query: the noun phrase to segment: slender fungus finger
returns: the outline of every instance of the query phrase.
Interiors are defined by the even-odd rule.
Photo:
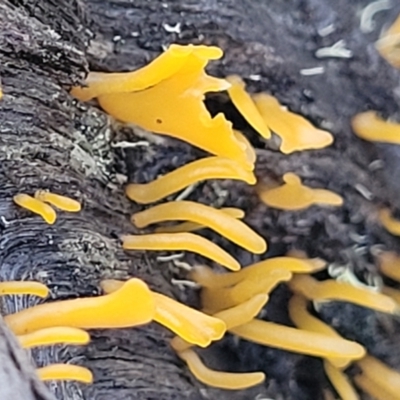
[[[178,353],[178,355],[187,365],[192,374],[201,382],[210,386],[230,390],[239,390],[248,388],[260,384],[265,380],[265,376],[262,372],[246,373],[234,373],[224,372],[208,369],[202,362],[196,353],[191,348],[182,352]]]
[[[368,377],[363,374],[356,376],[353,378],[358,387],[362,389],[366,393],[371,396],[375,400],[400,400],[398,395],[393,396],[387,391],[379,385],[378,385]]]
[[[188,220],[205,226],[212,229],[233,242],[241,246],[247,250],[256,254],[264,253],[267,248],[265,240],[245,224],[241,221],[231,217],[222,211],[209,206],[191,201],[176,201],[161,204],[150,208],[144,211],[134,214],[131,219],[134,225],[140,228],[159,222],[179,220]]]
[[[77,201],[68,197],[57,194],[44,190],[36,190],[34,197],[39,200],[50,204],[56,207],[61,210],[69,212],[79,212],[81,209],[81,204]]]
[[[306,299],[298,295],[293,295],[289,302],[288,311],[289,309],[289,315],[291,319],[298,328],[338,338],[342,338],[332,327],[310,314],[307,310],[307,303]],[[349,358],[328,358],[329,362],[336,368],[344,368],[348,366],[350,362],[354,360]],[[359,346],[360,350],[360,355],[357,359],[364,357],[366,353],[362,346],[354,342],[354,346]]]
[[[152,294],[145,283],[138,279],[130,279],[117,291],[107,295],[89,298],[81,298],[70,300],[66,300],[43,304],[26,309],[14,314],[7,315],[4,319],[9,328],[17,335],[26,334],[41,329],[58,326],[66,326],[85,329],[117,328],[130,327],[147,323],[153,319],[155,312],[155,302]]]
[[[56,213],[52,207],[45,203],[26,194],[21,193],[14,196],[13,199],[14,202],[21,207],[41,216],[47,224],[54,224],[57,218]]]
[[[9,281],[7,282],[0,282],[0,296],[7,295],[32,295],[37,296],[42,298],[46,298],[49,293],[49,289],[43,284],[38,282],[26,281]]]
[[[380,210],[378,217],[379,220],[383,227],[390,233],[395,236],[400,236],[400,221],[394,218],[393,217],[390,210],[387,208]]]
[[[144,250],[181,251],[183,250],[197,253],[214,261],[222,265],[231,270],[236,271],[240,269],[240,264],[231,256],[221,248],[210,241],[200,236],[190,233],[173,233],[171,234],[159,234],[137,235],[127,235],[122,238],[123,242],[123,248],[126,250]]]
[[[143,184],[129,184],[126,188],[126,194],[129,199],[141,204],[147,204],[155,202],[164,198],[197,182],[212,179],[230,179],[243,181],[251,185],[256,184],[256,179],[253,172],[245,170],[241,165],[234,161],[226,158],[213,156],[194,161],[179,168],[151,182]]]
[[[386,276],[400,283],[400,256],[393,252],[383,252],[378,255],[379,267],[380,271]]]
[[[86,344],[90,341],[90,337],[88,333],[84,330],[75,328],[67,327],[53,327],[41,329],[24,335],[17,336],[20,343],[23,348],[30,348],[40,346],[45,346],[64,343],[72,345],[81,345]]]
[[[375,310],[380,312],[393,313],[398,310],[397,303],[389,297],[383,294],[362,288],[353,286],[347,283],[333,280],[328,280],[320,282],[309,276],[303,275],[296,275],[288,284],[293,291],[302,295],[310,300],[328,300],[345,301]]]
[[[246,158],[247,160],[247,164],[242,165],[246,170],[253,171],[255,166],[256,158],[257,158],[255,150],[249,141],[244,134],[243,135],[240,131],[234,130],[233,129],[233,133],[236,139],[237,140],[242,144],[245,149]]]
[[[326,335],[294,328],[269,322],[255,319],[244,325],[228,330],[232,333],[244,339],[263,345],[308,355],[325,358],[359,358],[363,353],[363,349],[356,343],[340,338],[336,338]]]
[[[93,376],[91,372],[86,368],[80,366],[67,364],[53,364],[48,366],[36,369],[36,371],[39,377],[42,381],[55,380],[73,380],[88,384],[93,382]]]
[[[359,397],[356,391],[351,384],[347,376],[337,368],[330,363],[329,361],[325,360],[324,363],[324,368],[327,375],[330,381],[336,390],[342,400],[359,400]]]

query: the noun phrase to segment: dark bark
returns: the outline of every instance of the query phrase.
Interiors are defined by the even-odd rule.
[[[174,265],[157,261],[155,254],[140,252],[129,254],[122,252],[118,238],[121,234],[134,231],[128,216],[139,208],[125,199],[122,184],[126,174],[131,181],[147,181],[198,156],[200,152],[169,138],[134,149],[115,149],[112,144],[124,139],[137,140],[134,129],[115,124],[95,106],[77,103],[68,93],[69,86],[81,82],[88,70],[130,70],[140,67],[159,54],[163,46],[173,42],[217,44],[225,50],[225,59],[211,66],[210,72],[220,76],[236,73],[246,78],[258,74],[258,80],[248,79],[250,91],[269,91],[294,111],[303,114],[319,126],[328,128],[335,136],[335,144],[329,149],[283,156],[257,138],[243,122],[224,96],[211,97],[208,104],[213,111],[222,110],[247,132],[258,152],[257,174],[261,180],[278,179],[286,171],[296,172],[309,184],[334,190],[344,196],[347,203],[339,210],[313,208],[300,213],[279,213],[260,204],[252,188],[230,182],[210,182],[199,185],[189,198],[210,204],[239,206],[246,210],[248,223],[270,240],[270,255],[281,255],[293,247],[340,264],[350,263],[360,278],[377,274],[370,251],[373,244],[382,243],[391,250],[398,246],[398,241],[383,231],[376,222],[376,212],[382,203],[398,206],[398,184],[392,182],[392,176],[399,167],[397,147],[366,144],[354,137],[350,128],[350,117],[365,109],[376,109],[385,115],[397,116],[399,101],[395,89],[400,75],[380,58],[373,45],[383,24],[393,19],[400,6],[376,15],[377,27],[371,34],[361,34],[357,12],[370,1],[294,0],[290,1],[218,0],[185,1],[113,0],[46,0],[32,1],[4,0],[0,5],[0,75],[5,96],[0,104],[0,279],[39,279],[50,287],[53,299],[98,294],[100,279],[137,276],[145,280],[151,287],[187,302],[195,302],[194,292],[181,291],[171,285],[171,277],[185,277]],[[50,386],[58,399],[74,399],[247,399],[262,395],[279,399],[318,399],[326,382],[320,371],[320,362],[288,353],[225,341],[207,354],[216,367],[238,369],[261,369],[266,371],[269,383],[248,391],[226,393],[203,387],[192,378],[168,346],[169,333],[154,324],[138,329],[92,332],[92,344],[82,349],[60,346],[33,352],[37,365],[70,360],[92,368],[96,382],[89,388],[73,383]],[[324,309],[323,316],[348,337],[359,341],[394,366],[400,366],[399,354],[394,351],[399,326],[390,318],[347,306],[338,309],[333,305]],[[12,195],[21,192],[33,193],[37,188],[46,188],[80,199],[85,207],[78,215],[60,213],[54,226],[46,225],[30,213],[18,209],[12,202]],[[349,59],[315,59],[315,50],[344,39],[353,56]],[[270,320],[286,321],[286,291],[280,290],[273,297],[266,311]],[[245,265],[258,259],[210,234]],[[8,299],[2,303],[6,314],[27,306],[32,302]],[[323,75],[303,76],[298,71],[319,65],[326,69]],[[355,188],[361,184],[373,194],[372,201],[365,199]],[[371,171],[367,167],[376,159],[386,162],[383,169]],[[336,27],[332,34],[324,37],[317,32],[331,23]],[[165,26],[180,25],[180,33],[169,33]],[[184,261],[199,260],[186,254]],[[19,365],[10,356],[8,365]],[[0,384],[4,377],[0,366]],[[0,333],[0,350],[4,343]]]

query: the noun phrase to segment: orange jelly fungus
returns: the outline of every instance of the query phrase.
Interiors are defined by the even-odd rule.
[[[294,328],[270,322],[255,319],[250,322],[239,327],[228,330],[234,334],[244,339],[263,345],[318,357],[329,358],[357,358],[361,356],[363,349],[357,344],[347,340],[309,331]]]
[[[129,279],[117,292],[102,296],[59,301],[38,305],[7,316],[4,319],[9,328],[17,335],[26,334],[41,329],[58,326],[67,326],[85,329],[118,328],[130,327],[147,323],[153,319],[155,312],[155,303],[153,295],[145,283],[138,279]]]
[[[56,220],[56,213],[52,207],[45,203],[33,197],[26,194],[20,194],[14,195],[13,200],[14,202],[21,207],[41,216],[47,224],[54,224]]]
[[[370,308],[377,311],[389,313],[395,313],[398,309],[397,303],[392,299],[384,294],[358,287],[356,287],[344,282],[340,282],[333,280],[318,281],[310,276],[302,275],[297,275],[287,284],[294,292],[302,295],[308,299],[311,300],[321,301],[326,300],[345,301],[365,307]]]
[[[88,333],[81,329],[69,327],[52,327],[42,329],[23,335],[16,336],[20,343],[23,348],[30,348],[40,346],[45,346],[64,343],[74,345],[81,345],[86,344],[90,341],[90,337]]]
[[[168,297],[158,293],[152,292],[156,305],[154,320],[177,334],[185,342],[203,347],[207,347],[212,341],[221,339],[226,330],[226,324],[220,319],[209,316],[201,312],[191,308]],[[118,289],[123,285],[123,281],[113,280],[105,280],[101,282],[102,289],[107,293],[111,293]]]
[[[396,236],[400,236],[400,221],[395,219],[392,215],[390,210],[386,208],[381,210],[380,211],[378,217],[380,222],[385,229],[390,233]]]
[[[32,295],[37,296],[42,298],[46,298],[49,293],[49,289],[44,285],[42,283],[29,281],[9,281],[7,282],[0,282],[0,296],[7,295]]]
[[[308,121],[303,117],[289,111],[282,107],[278,100],[272,96],[262,93],[253,96],[254,101],[267,126],[282,139],[280,149],[282,153],[287,154],[297,151],[316,149],[320,149],[329,146],[333,141],[333,137],[329,132],[316,128]]]
[[[378,262],[380,271],[386,276],[396,281],[400,282],[400,256],[394,252],[381,252],[378,256]]]
[[[289,302],[288,311],[289,311],[289,315],[292,321],[298,328],[323,334],[329,336],[340,338],[341,336],[330,326],[308,312],[307,307],[307,301],[304,297],[297,295],[293,295]],[[347,358],[342,359],[338,358],[334,358],[332,359],[328,359],[332,366],[338,368],[344,368],[348,366],[350,362],[355,359]],[[359,354],[356,359],[363,357],[366,353],[362,346],[354,342],[354,346],[359,346]]]
[[[283,177],[284,185],[271,189],[260,186],[258,189],[258,193],[261,200],[267,205],[271,207],[283,210],[301,210],[309,207],[313,205],[342,206],[343,202],[342,197],[328,190],[322,189],[313,189],[302,184],[300,178],[293,173],[286,173]]]
[[[231,329],[251,321],[261,310],[268,301],[268,295],[262,294],[258,294],[245,302],[231,308],[219,312],[213,315],[216,318],[223,321],[226,325],[226,329]],[[180,352],[189,348],[193,345],[178,336],[171,340],[171,345],[175,351]]]
[[[139,250],[182,251],[182,250],[194,252],[210,259],[222,265],[231,270],[236,271],[240,269],[240,264],[224,250],[210,241],[200,236],[190,233],[156,233],[158,234],[138,235],[127,235],[123,236],[123,249],[128,250]]]
[[[133,123],[147,130],[160,134],[164,134],[187,142],[213,154],[235,160],[242,164],[247,163],[244,145],[233,134],[232,125],[221,113],[212,118],[203,101],[206,93],[226,90],[231,86],[227,81],[206,75],[204,70],[209,60],[219,59],[222,55],[222,51],[217,47],[195,46],[191,45],[181,66],[175,72],[165,71],[163,62],[158,62],[156,66],[149,67],[141,73],[142,79],[149,81],[149,85],[143,84],[139,90],[132,85],[121,91],[121,76],[114,81],[97,74],[97,80],[104,79],[108,86],[103,93],[98,93],[97,98],[100,105],[107,113],[124,122]],[[175,68],[172,61],[179,45],[170,46],[173,53],[168,60],[168,64]],[[128,75],[128,80],[133,81],[132,75]],[[181,62],[181,53],[177,58]]]
[[[330,361],[324,360],[324,368],[327,376],[342,400],[359,400],[359,397],[356,391],[350,382],[349,378],[341,371],[329,362]]]
[[[244,169],[241,165],[234,161],[221,157],[215,157],[213,156],[194,161],[179,168],[151,182],[143,184],[129,184],[126,188],[126,194],[128,198],[138,203],[147,204],[155,202],[164,198],[197,182],[212,179],[230,179],[243,181],[252,185],[256,183],[256,179],[254,173]]]
[[[228,89],[228,93],[233,103],[240,113],[255,130],[264,138],[270,139],[271,133],[263,118],[255,105],[253,100],[250,95],[246,92],[245,88],[245,84],[239,76],[235,75],[231,75],[225,79],[232,85]]]
[[[357,362],[357,364],[361,369],[364,375],[377,385],[387,392],[395,398],[400,399],[400,372],[396,371],[385,364],[379,360],[369,355]]]
[[[376,111],[368,111],[356,115],[352,119],[351,124],[354,131],[357,136],[365,140],[376,142],[390,143],[395,144],[400,144],[400,124],[398,123],[386,121],[379,117]]]
[[[40,201],[48,203],[56,207],[61,210],[69,212],[79,212],[81,209],[81,204],[77,201],[68,197],[50,192],[45,190],[36,190],[34,197]]]
[[[168,221],[183,220],[188,220],[205,226],[212,229],[233,242],[251,252],[257,254],[265,253],[267,246],[265,240],[245,224],[241,221],[231,217],[222,211],[209,206],[191,201],[175,201],[154,206],[144,211],[134,214],[131,219],[138,228],[142,228],[155,223]]]
[[[225,288],[235,285],[249,278],[255,279],[256,280],[265,276],[270,272],[274,270],[279,269],[295,273],[313,273],[325,268],[326,262],[321,259],[300,259],[292,257],[274,257],[259,262],[246,267],[237,272],[220,274],[214,272],[211,268],[204,266],[195,266],[190,274],[190,278],[197,282],[202,286],[212,289]]]
[[[265,376],[263,372],[241,373],[222,372],[210,369],[204,365],[196,353],[191,348],[177,354],[187,365],[192,374],[201,382],[210,386],[230,390],[236,390],[245,389],[260,384],[265,380]]]
[[[383,58],[395,68],[400,68],[400,49],[399,51],[400,43],[400,14],[393,24],[389,28],[380,38],[375,44],[378,51]]]
[[[86,368],[79,366],[67,364],[55,364],[40,368],[39,367],[36,371],[39,377],[42,381],[55,380],[73,380],[88,384],[93,382],[93,376],[91,372]]]
[[[159,227],[155,229],[155,233],[172,233],[187,232],[191,232],[199,230],[206,228],[206,226],[196,223],[188,221],[174,225],[171,225]],[[226,208],[221,208],[220,211],[225,213],[231,217],[236,219],[240,219],[244,218],[245,214],[243,210],[237,208],[231,207],[233,208],[228,207]]]

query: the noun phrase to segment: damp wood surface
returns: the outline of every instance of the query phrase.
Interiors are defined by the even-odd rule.
[[[370,1],[293,0],[289,1],[217,0],[78,0],[3,0],[0,4],[0,78],[4,95],[0,103],[0,280],[38,279],[49,286],[52,298],[70,298],[100,294],[99,281],[104,278],[123,279],[132,275],[143,279],[153,289],[190,304],[196,304],[195,292],[172,285],[170,279],[185,279],[185,273],[171,262],[161,262],[153,252],[123,252],[119,240],[121,234],[138,233],[129,221],[130,215],[143,209],[126,198],[122,187],[127,177],[130,182],[146,182],[204,154],[176,140],[143,136],[137,129],[116,124],[95,106],[76,102],[67,90],[82,81],[88,71],[128,71],[144,66],[171,43],[218,44],[225,52],[224,60],[211,64],[210,73],[221,77],[236,74],[247,80],[249,92],[270,92],[292,111],[303,115],[319,128],[329,130],[335,137],[335,144],[324,150],[301,152],[286,156],[267,145],[251,131],[222,94],[207,99],[211,112],[224,111],[247,134],[258,153],[256,173],[261,182],[277,184],[285,172],[296,172],[307,185],[329,189],[342,195],[346,204],[336,209],[315,207],[301,212],[279,212],[261,204],[252,187],[230,181],[201,183],[187,198],[214,206],[232,206],[245,209],[246,222],[269,241],[271,256],[296,248],[332,263],[353,265],[360,279],[377,274],[370,248],[378,243],[395,250],[399,241],[384,231],[376,221],[380,206],[400,207],[400,187],[395,178],[400,166],[399,147],[391,145],[375,145],[361,141],[351,133],[350,118],[357,113],[373,108],[385,116],[399,119],[398,72],[384,62],[373,46],[383,26],[392,22],[400,10],[396,1],[392,10],[375,15],[376,29],[367,35],[359,31],[360,12]],[[140,328],[92,332],[92,343],[82,348],[59,346],[32,352],[39,365],[73,360],[93,370],[95,382],[90,387],[70,382],[49,386],[56,399],[69,400],[233,399],[242,400],[258,398],[322,400],[323,377],[319,360],[227,339],[203,353],[208,365],[217,369],[264,370],[268,384],[244,391],[230,392],[211,389],[196,382],[167,344],[172,334],[153,324]],[[322,308],[323,318],[349,339],[358,341],[393,367],[400,367],[398,346],[399,324],[395,319],[352,306],[333,303]],[[39,217],[21,210],[11,201],[14,194],[46,189],[78,199],[84,207],[78,215],[59,212],[56,225],[46,225]],[[19,361],[12,353],[19,351],[0,323],[0,383],[6,379],[3,362],[18,368]],[[287,323],[287,291],[279,289],[265,309],[269,320]],[[343,39],[353,57],[316,59],[315,52]],[[245,265],[260,259],[211,233],[206,234]],[[1,311],[5,314],[33,305],[33,299],[1,298]],[[34,388],[38,383],[16,368],[27,389],[25,399],[51,399]],[[306,77],[299,71],[322,66],[325,73]],[[121,141],[143,142],[134,148],[114,147]],[[336,28],[327,37],[318,33],[331,24]],[[181,261],[192,263],[205,260],[186,255]],[[6,397],[0,384],[1,399],[24,397]]]

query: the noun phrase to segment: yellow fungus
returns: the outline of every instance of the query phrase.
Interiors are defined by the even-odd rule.
[[[390,252],[384,251],[386,252],[381,252],[378,256],[378,262],[380,271],[386,276],[396,281],[400,282],[400,256],[394,252]]]
[[[364,375],[391,395],[397,397],[395,398],[400,398],[400,372],[396,371],[385,364],[379,360],[369,355],[357,362],[357,365],[361,368]]]
[[[226,324],[220,319],[209,316],[197,310],[191,308],[168,297],[158,293],[153,292],[156,308],[153,320],[166,327],[175,333],[186,342],[197,345],[201,347],[207,347],[213,341],[221,339],[226,330]],[[117,290],[123,285],[123,281],[111,280],[105,280],[101,282],[102,289],[107,293],[111,293]]]
[[[356,287],[344,282],[340,282],[333,280],[328,280],[319,282],[310,276],[302,275],[296,275],[288,284],[293,291],[302,295],[308,299],[317,301],[326,300],[345,301],[365,307],[367,307],[380,312],[392,313],[396,312],[398,308],[396,302],[389,297],[380,293],[358,287]]]
[[[248,266],[235,273],[229,273],[221,274],[217,273],[205,266],[195,266],[190,274],[190,278],[192,279],[204,287],[216,289],[233,286],[249,278],[259,279],[267,275],[271,270],[279,269],[295,273],[313,273],[325,268],[326,262],[321,259],[300,259],[292,257],[273,257]]]
[[[292,276],[290,272],[283,269],[276,269],[270,271],[263,276],[251,276],[240,282],[234,286],[216,289],[204,288],[201,293],[202,305],[205,310],[214,312],[230,308],[240,304],[248,300],[252,297],[258,294],[268,294],[280,283],[290,280]]]
[[[237,373],[223,372],[210,369],[204,365],[196,353],[191,348],[182,352],[178,353],[178,356],[185,361],[190,371],[200,382],[213,387],[230,390],[236,390],[245,389],[260,384],[265,380],[265,376],[263,372],[243,373]]]
[[[117,291],[108,295],[89,298],[83,298],[59,301],[43,304],[26,309],[11,315],[7,315],[4,319],[9,328],[17,335],[27,334],[36,330],[57,326],[67,326],[85,329],[106,328],[117,328],[130,327],[147,323],[153,319],[155,311],[155,302],[152,293],[144,282],[138,279],[130,279]]]
[[[155,233],[172,233],[187,232],[191,232],[199,230],[206,228],[205,226],[194,222],[188,221],[174,225],[159,227],[155,229]],[[221,208],[220,211],[223,212],[231,217],[236,219],[240,219],[244,218],[245,214],[243,210],[237,208],[231,207],[227,207],[225,208]]]
[[[400,44],[400,14],[393,24],[389,28],[380,38],[375,44],[378,51],[384,59],[394,67],[396,68],[400,68],[400,52],[399,48]]]
[[[319,149],[329,146],[333,141],[333,137],[329,132],[316,128],[308,121],[303,117],[287,110],[282,107],[275,97],[262,93],[253,96],[254,101],[267,126],[281,138],[281,144],[280,149],[282,153],[287,154],[297,151],[312,149]]]
[[[244,151],[246,155],[247,164],[244,164],[243,167],[251,171],[254,170],[254,165],[256,161],[256,154],[255,150],[245,135],[243,135],[240,131],[234,130],[233,131],[234,135],[237,140],[244,146]]]
[[[341,337],[333,328],[316,317],[310,314],[307,310],[307,301],[301,296],[295,295],[290,299],[288,308],[289,314],[292,321],[298,328],[338,338]],[[332,366],[338,368],[344,368],[348,366],[350,362],[354,360],[349,358],[339,359],[341,358],[334,358],[332,359],[328,359]],[[354,342],[354,346],[360,346],[360,353],[357,359],[361,358],[366,354],[362,346]]]
[[[136,235],[126,235],[122,238],[123,242],[123,248],[126,250],[164,250],[173,251],[182,250],[194,252],[210,259],[222,265],[231,270],[235,271],[240,269],[240,264],[231,256],[221,248],[210,241],[200,236],[190,233],[172,233],[168,234],[158,233],[160,234]]]
[[[138,70],[132,72],[114,73],[90,72],[85,83],[86,87],[74,87],[71,92],[72,95],[82,101],[86,101],[104,94],[121,93],[140,91],[151,87],[170,77],[178,72],[188,60],[189,55],[195,53],[204,59],[212,60],[221,58],[223,54],[221,49],[215,47],[202,45],[198,46],[190,45],[184,46],[172,44],[167,50],[149,64]]]
[[[400,308],[400,290],[392,288],[387,286],[383,286],[382,289],[382,293],[387,296],[393,299],[398,305]]]
[[[387,209],[381,209],[379,213],[378,218],[383,227],[391,234],[396,236],[400,236],[400,221],[396,220],[392,215],[390,210],[386,208]]]
[[[268,295],[263,294],[259,294],[236,306],[219,312],[212,316],[223,321],[226,325],[226,329],[231,329],[251,321],[262,309],[268,300]],[[184,340],[181,337],[177,336],[171,340],[171,345],[175,351],[180,352],[190,348],[192,344]]]
[[[344,203],[342,197],[328,190],[322,189],[313,189],[302,184],[300,178],[293,173],[286,173],[283,177],[284,185],[271,189],[260,186],[258,189],[258,193],[262,201],[268,206],[284,210],[299,210],[304,209],[313,205],[319,205],[340,206]]]
[[[56,220],[56,213],[52,207],[45,203],[30,196],[26,194],[21,194],[14,195],[13,200],[14,202],[21,207],[41,216],[45,221],[46,223],[50,224],[54,224]]]
[[[376,142],[399,144],[400,142],[400,124],[398,123],[386,121],[379,117],[376,111],[368,111],[356,115],[352,119],[351,124],[354,131],[357,136],[365,140]]]
[[[212,229],[228,239],[241,246],[247,250],[256,254],[264,253],[267,248],[265,240],[245,224],[237,219],[231,217],[222,211],[213,208],[209,206],[191,201],[176,201],[158,205],[133,215],[131,220],[139,229],[155,223],[167,221],[182,220],[188,220],[203,225]]]
[[[56,344],[62,344],[62,343],[74,345],[80,345],[86,344],[90,341],[90,337],[88,333],[81,329],[69,327],[52,327],[42,329],[23,335],[16,336],[20,343],[23,348],[30,348],[40,346],[46,346]]]
[[[138,203],[147,204],[160,200],[194,183],[205,180],[212,179],[231,179],[244,181],[249,184],[256,184],[256,179],[252,171],[247,171],[235,161],[219,157],[207,157],[190,163],[175,170],[149,183],[143,184],[129,184],[126,188],[126,194],[128,198]]]
[[[379,385],[378,385],[368,377],[362,374],[363,375],[358,375],[353,378],[355,382],[362,390],[368,394],[375,400],[400,400],[398,395],[394,396],[392,395]]]
[[[271,134],[269,129],[264,120],[260,114],[253,100],[250,96],[245,90],[245,85],[243,81],[238,75],[233,75],[226,78],[226,80],[232,85],[228,89],[228,93],[233,103],[240,113],[255,130],[264,138],[270,138]]]
[[[36,199],[40,200],[40,201],[48,203],[58,208],[58,209],[70,212],[79,212],[81,209],[81,204],[77,201],[68,197],[57,194],[44,190],[37,190],[34,195]]]
[[[236,328],[230,329],[230,332],[244,339],[263,345],[295,352],[308,355],[326,358],[356,358],[360,356],[360,347],[359,345],[341,338],[337,338],[313,332],[298,329],[269,322],[254,319],[253,321]]]
[[[49,293],[49,289],[43,284],[38,282],[26,281],[9,281],[7,282],[0,282],[0,296],[5,295],[32,295],[37,296],[42,298],[46,298]]]
[[[347,376],[337,368],[330,363],[329,361],[325,360],[324,363],[324,368],[327,375],[330,381],[336,390],[342,400],[359,400],[359,397],[356,391],[351,384]]]
[[[89,384],[93,382],[93,376],[91,372],[86,368],[79,366],[67,364],[53,364],[48,366],[36,369],[36,371],[39,377],[42,381],[55,380],[73,380]]]

